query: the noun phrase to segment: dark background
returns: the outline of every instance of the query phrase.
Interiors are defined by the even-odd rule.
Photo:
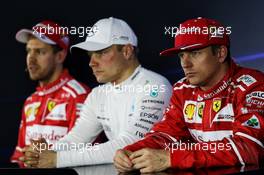
[[[182,22],[188,19],[201,16],[216,19],[220,21],[226,26],[231,26],[231,53],[240,64],[258,69],[264,71],[264,9],[264,1],[251,0],[251,1],[228,0],[216,1],[209,0],[199,1],[195,0],[183,1],[156,0],[150,1],[134,1],[130,0],[116,1],[111,0],[107,1],[102,1],[98,0],[94,1],[89,0],[85,1],[72,0],[56,1],[22,1],[12,1],[2,2],[0,8],[0,14],[1,18],[0,25],[1,42],[0,71],[1,78],[0,93],[0,109],[1,113],[0,136],[0,167],[5,167],[17,141],[17,133],[21,116],[20,113],[24,100],[35,90],[36,83],[30,81],[26,72],[25,55],[26,57],[25,46],[15,40],[15,35],[17,31],[23,28],[30,28],[37,23],[45,19],[50,19],[56,21],[64,26],[91,26],[99,19],[112,16],[123,19],[133,28],[138,38],[140,51],[139,56],[142,65],[165,76],[173,83],[180,79],[183,75],[177,57],[159,57],[159,51],[173,46],[173,38],[164,34],[165,30],[165,26],[177,26]],[[68,57],[67,65],[71,65],[70,71],[79,80],[84,82],[92,88],[97,85],[95,80],[88,65],[88,58],[78,53],[73,54]],[[71,37],[73,44],[83,41],[85,37],[81,38],[75,35]]]

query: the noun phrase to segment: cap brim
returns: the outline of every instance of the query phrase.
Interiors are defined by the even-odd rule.
[[[178,48],[169,48],[171,49],[167,49],[161,52],[160,55],[161,56],[171,56],[176,54],[181,50]]]
[[[29,36],[32,35],[34,36],[45,43],[55,45],[56,43],[48,38],[46,37],[45,39],[41,38],[40,34],[37,33],[32,31],[33,30],[26,29],[23,29],[19,30],[16,34],[16,40],[22,43],[27,43],[28,39]]]
[[[22,29],[17,32],[15,37],[17,41],[21,42],[22,43],[27,43],[29,35],[33,35],[33,31],[28,29]]]
[[[71,53],[73,48],[77,48],[88,51],[98,51],[106,48],[112,45],[110,44],[106,44],[94,42],[90,42],[90,41],[88,42],[82,42],[78,44],[71,46],[70,51],[71,49]]]
[[[189,51],[191,50],[204,48],[208,46],[209,45],[207,45],[200,43],[199,44],[195,44],[186,46],[178,47],[167,49],[161,52],[160,55],[161,56],[171,56],[176,54],[182,51],[187,51],[185,50]]]

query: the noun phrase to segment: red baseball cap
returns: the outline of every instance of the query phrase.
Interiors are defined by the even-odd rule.
[[[159,54],[162,56],[168,56],[173,55],[181,51],[188,50],[198,49],[206,47],[210,45],[224,45],[229,46],[229,36],[227,35],[231,34],[231,32],[230,28],[225,28],[222,24],[215,20],[205,18],[197,17],[199,18],[191,19],[186,21],[181,24],[180,25],[176,33],[174,44],[174,47],[163,51]]]
[[[16,34],[16,40],[23,43],[27,43],[29,35],[33,35],[34,36],[43,42],[49,44],[53,45],[57,45],[63,49],[65,49],[67,50],[69,46],[69,38],[67,33],[68,32],[63,30],[66,29],[61,27],[56,23],[54,22],[49,20],[45,20],[32,27],[32,30],[28,29],[23,29],[19,30]]]

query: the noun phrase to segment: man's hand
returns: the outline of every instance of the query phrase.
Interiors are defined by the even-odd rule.
[[[24,154],[25,155],[19,158],[19,160],[23,162],[26,167],[37,167],[37,166],[39,159],[39,154],[43,151],[48,149],[48,145],[45,139],[43,138],[38,139],[40,140],[30,140],[31,144],[30,145],[25,147],[22,151]]]
[[[19,158],[20,161],[24,162],[25,167],[29,167],[30,168],[37,167],[39,155],[39,152],[36,150],[32,148],[34,147],[30,146],[26,146],[26,147],[22,149],[22,151],[24,154],[24,156],[20,157]]]
[[[133,167],[136,169],[140,169],[140,172],[143,173],[157,172],[162,171],[170,167],[171,166],[170,157],[170,152],[167,150],[161,150],[146,148],[139,150],[132,153],[129,157],[134,165]]]
[[[57,153],[53,151],[49,150],[45,150],[43,151],[39,154],[39,158],[37,167],[40,168],[56,168],[57,157]]]
[[[130,154],[131,156],[131,152],[129,151],[124,150],[120,149],[118,150],[117,150],[115,155],[114,158],[114,165],[118,172],[128,172],[134,170],[133,168],[133,164],[132,164],[130,159],[129,158]]]

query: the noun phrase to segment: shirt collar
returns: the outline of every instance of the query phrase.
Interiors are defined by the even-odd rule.
[[[42,87],[39,86],[36,88],[38,95],[42,96],[43,95],[51,93],[62,87],[65,83],[69,81],[70,78],[71,80],[71,77],[68,70],[66,69],[65,68],[61,74],[58,79],[53,82],[50,83]]]
[[[224,90],[230,85],[231,81],[231,79],[236,71],[238,67],[234,61],[232,60],[231,59],[229,68],[225,75],[222,79],[221,81],[220,81],[214,86],[210,89],[206,91],[201,90],[199,87],[196,88],[198,97],[198,100],[209,99],[220,93]]]

